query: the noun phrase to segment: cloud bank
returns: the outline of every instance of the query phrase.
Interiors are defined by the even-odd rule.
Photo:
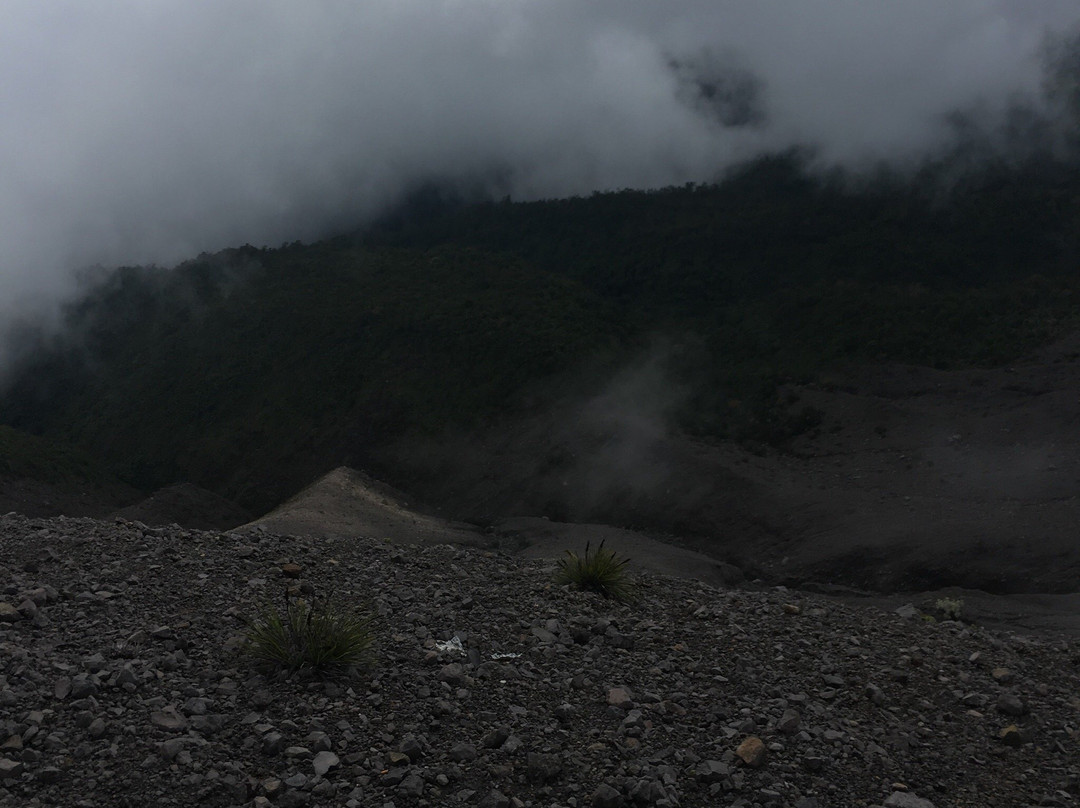
[[[0,323],[64,294],[73,268],[95,263],[173,263],[209,249],[317,238],[375,214],[417,183],[432,179],[489,183],[493,192],[528,198],[708,180],[734,162],[792,144],[813,144],[825,161],[905,160],[943,142],[947,112],[959,108],[999,109],[1017,96],[1037,93],[1046,32],[1069,30],[1080,17],[1075,0],[909,0],[879,3],[862,0],[678,0],[651,3],[619,0],[235,0],[225,3],[184,0],[115,0],[106,4],[17,1],[6,7],[0,42]]]

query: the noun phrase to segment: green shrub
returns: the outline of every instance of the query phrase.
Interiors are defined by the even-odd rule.
[[[959,598],[942,598],[935,601],[935,606],[942,616],[942,619],[947,620],[958,621],[962,619],[963,600]]]
[[[607,598],[623,602],[629,602],[633,596],[633,583],[626,570],[629,559],[621,558],[613,551],[605,548],[603,540],[596,551],[591,551],[589,542],[582,557],[567,549],[566,557],[559,562],[555,577],[556,583],[573,585],[582,590],[597,592]]]
[[[253,620],[249,621],[243,649],[257,667],[265,669],[308,670],[319,673],[347,672],[351,669],[367,667],[373,663],[372,647],[374,638],[369,614],[349,611],[332,599],[309,601],[286,593],[284,610],[272,604],[265,605]]]

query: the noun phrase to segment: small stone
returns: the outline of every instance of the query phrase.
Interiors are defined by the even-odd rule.
[[[562,765],[558,757],[554,755],[531,752],[526,757],[526,779],[531,782],[541,784],[556,780],[562,774]]]
[[[276,804],[278,808],[300,808],[308,803],[309,799],[309,794],[299,789],[289,789],[278,799]]]
[[[627,688],[619,687],[612,687],[607,694],[607,703],[612,706],[625,710],[631,709],[634,705],[631,692]]]
[[[644,779],[638,781],[630,791],[630,799],[636,806],[655,806],[663,801],[669,804],[668,795],[661,783],[656,780],[648,780]]]
[[[996,706],[998,711],[1002,714],[1015,717],[1023,715],[1027,711],[1026,706],[1022,700],[1014,694],[1008,693],[1004,693],[999,698]]]
[[[71,679],[65,676],[56,679],[56,684],[53,688],[53,695],[57,701],[62,701],[71,695]]]
[[[398,791],[402,796],[415,799],[423,795],[425,785],[422,777],[417,774],[408,774],[401,782],[398,787]]]
[[[263,689],[253,693],[251,697],[251,702],[254,707],[259,708],[264,708],[273,703],[273,696],[269,690]]]
[[[886,800],[884,804],[887,808],[935,808],[934,804],[930,801],[919,797],[911,793],[899,791],[894,791]]]
[[[795,710],[790,708],[785,710],[777,724],[778,731],[785,734],[792,734],[798,730],[801,720],[800,714]]]
[[[591,798],[591,805],[595,808],[621,808],[624,804],[624,800],[620,792],[609,784],[604,783],[599,786],[593,794]]]
[[[194,697],[187,700],[182,707],[183,712],[190,716],[197,715],[205,715],[209,707],[209,701],[205,698]]]
[[[476,746],[472,744],[462,742],[454,745],[450,749],[448,755],[450,759],[456,762],[469,762],[476,759],[478,754]]]
[[[188,724],[187,719],[177,713],[174,708],[169,707],[163,710],[155,711],[151,714],[151,723],[156,727],[170,731],[180,731],[186,729]]]
[[[70,680],[70,694],[75,699],[81,699],[98,694],[98,687],[96,681],[93,677],[87,674],[78,674]]]
[[[22,774],[24,767],[21,762],[5,758],[0,758],[0,780],[16,778]]]
[[[1014,724],[1003,728],[998,734],[999,740],[1007,746],[1018,747],[1024,744],[1026,740],[1024,733]]]
[[[712,783],[721,782],[731,775],[731,767],[721,761],[713,760],[705,760],[698,764],[695,770],[695,777],[699,782],[708,783]]]
[[[410,760],[414,762],[420,760],[424,755],[424,747],[422,741],[413,735],[409,734],[404,737],[399,747],[399,751],[408,756]]]
[[[456,687],[465,684],[467,678],[464,673],[464,667],[459,663],[450,663],[441,668],[438,675],[438,679],[447,683],[452,687]]]
[[[309,783],[309,778],[305,775],[301,773],[297,773],[287,777],[284,781],[285,785],[294,789],[305,789]]]
[[[573,705],[564,702],[555,708],[554,713],[557,719],[562,722],[569,722],[574,716],[576,711]]]
[[[0,623],[13,623],[23,618],[23,616],[16,607],[9,603],[5,602],[0,602]]]
[[[290,562],[282,565],[281,570],[282,576],[293,579],[299,578],[302,571],[302,567],[295,563]]]
[[[328,751],[320,751],[315,757],[312,764],[316,774],[320,776],[326,775],[328,771],[335,768],[340,764],[340,760],[338,756],[332,752]]]
[[[275,732],[270,732],[263,736],[261,747],[263,754],[269,755],[273,755],[281,753],[285,747],[285,740],[282,734]]]
[[[333,747],[333,743],[330,737],[325,732],[317,731],[313,731],[305,738],[305,745],[316,753],[324,751],[332,751]]]
[[[544,628],[538,627],[533,627],[531,630],[532,635],[537,638],[541,644],[547,645],[556,643],[558,639],[556,635]]]
[[[996,667],[991,671],[991,675],[994,680],[1002,684],[1010,684],[1014,679],[1014,674],[1010,669],[1002,667]]]
[[[160,756],[167,760],[173,760],[183,749],[186,741],[182,738],[173,738],[159,744],[158,748],[158,752]]]
[[[743,741],[736,750],[736,755],[748,766],[752,768],[759,768],[764,764],[767,751],[764,742],[759,738],[755,736],[750,736]]]
[[[483,798],[478,802],[478,808],[510,808],[510,799],[496,789],[493,789]]]
[[[801,612],[801,608],[797,605],[788,603],[783,605],[783,609],[784,613],[791,615],[799,615]]]
[[[503,745],[511,735],[510,731],[508,727],[503,726],[493,730],[486,735],[481,742],[483,747],[491,749],[497,749]]]

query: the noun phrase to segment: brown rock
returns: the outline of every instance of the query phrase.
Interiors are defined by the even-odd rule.
[[[0,602],[0,622],[12,623],[22,618],[22,615],[16,607],[9,603],[5,602]]]
[[[628,710],[633,707],[632,695],[628,689],[620,687],[615,687],[608,690],[607,703],[612,706],[615,706],[621,709]]]
[[[299,565],[291,562],[283,565],[282,564],[281,571],[284,577],[291,578],[299,578],[303,568]]]
[[[1023,732],[1014,724],[1004,728],[999,732],[998,737],[1001,742],[1008,746],[1018,747],[1022,745],[1026,739]]]
[[[17,735],[11,735],[0,747],[0,749],[7,750],[20,750],[23,748],[23,744],[21,736]]]
[[[759,768],[764,764],[767,750],[763,741],[758,737],[754,736],[750,736],[743,741],[736,750],[736,755],[748,766],[754,768]]]

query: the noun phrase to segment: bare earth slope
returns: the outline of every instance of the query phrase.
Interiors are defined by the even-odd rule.
[[[316,481],[274,510],[246,526],[280,534],[347,537],[360,536],[388,539],[399,544],[458,544],[474,546],[488,545],[492,542],[470,526],[425,515],[410,507],[404,495],[358,471],[340,467]]]
[[[631,452],[618,444],[618,429],[594,452],[568,450],[583,443],[571,410],[521,428],[517,435],[493,432],[487,445],[461,446],[450,456],[429,455],[444,484],[425,489],[446,512],[490,524],[486,532],[412,511],[404,496],[356,472],[337,470],[255,524],[273,532],[327,536],[368,535],[403,543],[455,543],[494,548],[528,557],[559,558],[564,551],[604,540],[645,569],[725,584],[738,578],[731,561],[753,577],[796,585],[840,585],[881,592],[929,592],[945,587],[967,587],[971,613],[1011,625],[1075,630],[1075,594],[1080,588],[1080,334],[1009,368],[952,372],[897,366],[856,367],[838,373],[826,384],[792,389],[793,407],[812,405],[825,413],[821,429],[798,440],[790,453],[752,454],[736,447],[704,445],[658,429],[637,434]],[[1064,597],[1006,599],[974,594],[978,591]],[[620,478],[617,464],[633,456],[635,469]]]
[[[833,390],[802,390],[802,400],[824,410],[826,430],[795,445],[796,457],[751,467],[754,479],[776,492],[780,507],[795,516],[792,541],[770,565],[777,574],[788,568],[795,577],[838,578],[876,588],[915,588],[949,584],[1016,592],[1080,591],[1080,338],[1074,337],[1008,369],[954,372],[902,367],[855,369],[836,377]]]
[[[564,523],[605,524],[646,531],[746,569],[749,575],[796,584],[814,580],[882,591],[926,589],[955,585],[1000,592],[1080,592],[1080,337],[1075,335],[1007,368],[947,372],[919,367],[876,365],[846,368],[821,384],[784,389],[793,414],[810,405],[824,414],[820,428],[796,440],[789,451],[755,454],[730,444],[704,444],[670,429],[669,412],[656,402],[662,378],[557,409],[524,423],[504,424],[460,439],[404,446],[391,460],[405,467],[411,490],[456,518],[493,525],[508,517],[545,517]]]

